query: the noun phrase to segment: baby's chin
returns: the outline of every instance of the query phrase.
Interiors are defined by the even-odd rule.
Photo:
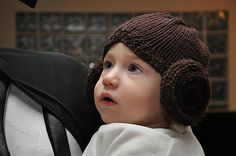
[[[103,122],[107,124],[116,123],[129,123],[129,122],[122,120],[113,119],[109,119],[102,117]]]

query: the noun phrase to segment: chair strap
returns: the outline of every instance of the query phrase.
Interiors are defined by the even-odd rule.
[[[10,156],[10,153],[7,146],[6,141],[4,130],[3,120],[4,116],[4,113],[5,103],[7,91],[9,87],[10,82],[8,78],[1,72],[0,73],[0,155],[3,156]]]
[[[54,116],[48,112],[44,107],[43,109],[43,113],[46,126],[49,138],[54,152],[55,156],[71,156],[69,146],[67,137],[64,125]]]

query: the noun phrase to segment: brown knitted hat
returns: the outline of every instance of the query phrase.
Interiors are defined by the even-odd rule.
[[[210,95],[210,86],[207,68],[209,60],[209,49],[199,38],[197,30],[193,28],[187,27],[182,19],[171,15],[167,13],[152,13],[150,14],[146,14],[135,17],[125,22],[112,33],[108,38],[104,48],[103,56],[89,72],[87,89],[88,97],[92,99],[94,87],[102,71],[102,63],[103,59],[110,47],[116,43],[121,42],[131,49],[136,55],[149,64],[159,73],[160,73],[162,78],[161,91],[161,103],[164,109],[173,120],[181,124],[188,125],[196,125],[204,116],[208,103]]]

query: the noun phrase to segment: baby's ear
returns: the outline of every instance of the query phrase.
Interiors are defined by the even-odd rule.
[[[102,65],[103,61],[103,57],[99,58],[93,67],[89,69],[86,80],[85,85],[85,95],[90,104],[94,104],[94,88],[97,82],[98,81],[103,69]]]
[[[200,122],[203,118],[205,114],[209,101],[211,90],[208,73],[204,66],[198,62],[197,62],[190,59],[178,61],[172,65],[171,65],[169,69],[164,73],[161,86],[161,101],[162,105],[170,117],[177,122],[181,124],[188,125],[195,125]]]

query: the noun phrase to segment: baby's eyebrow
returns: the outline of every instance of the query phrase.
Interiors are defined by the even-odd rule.
[[[104,59],[107,58],[113,58],[114,57],[113,54],[112,54],[108,52],[104,57]]]
[[[139,62],[143,60],[141,59],[136,55],[130,55],[126,57],[131,61]]]
[[[136,55],[133,53],[127,53],[127,58],[133,59],[137,60],[135,59],[140,60],[140,58]]]

